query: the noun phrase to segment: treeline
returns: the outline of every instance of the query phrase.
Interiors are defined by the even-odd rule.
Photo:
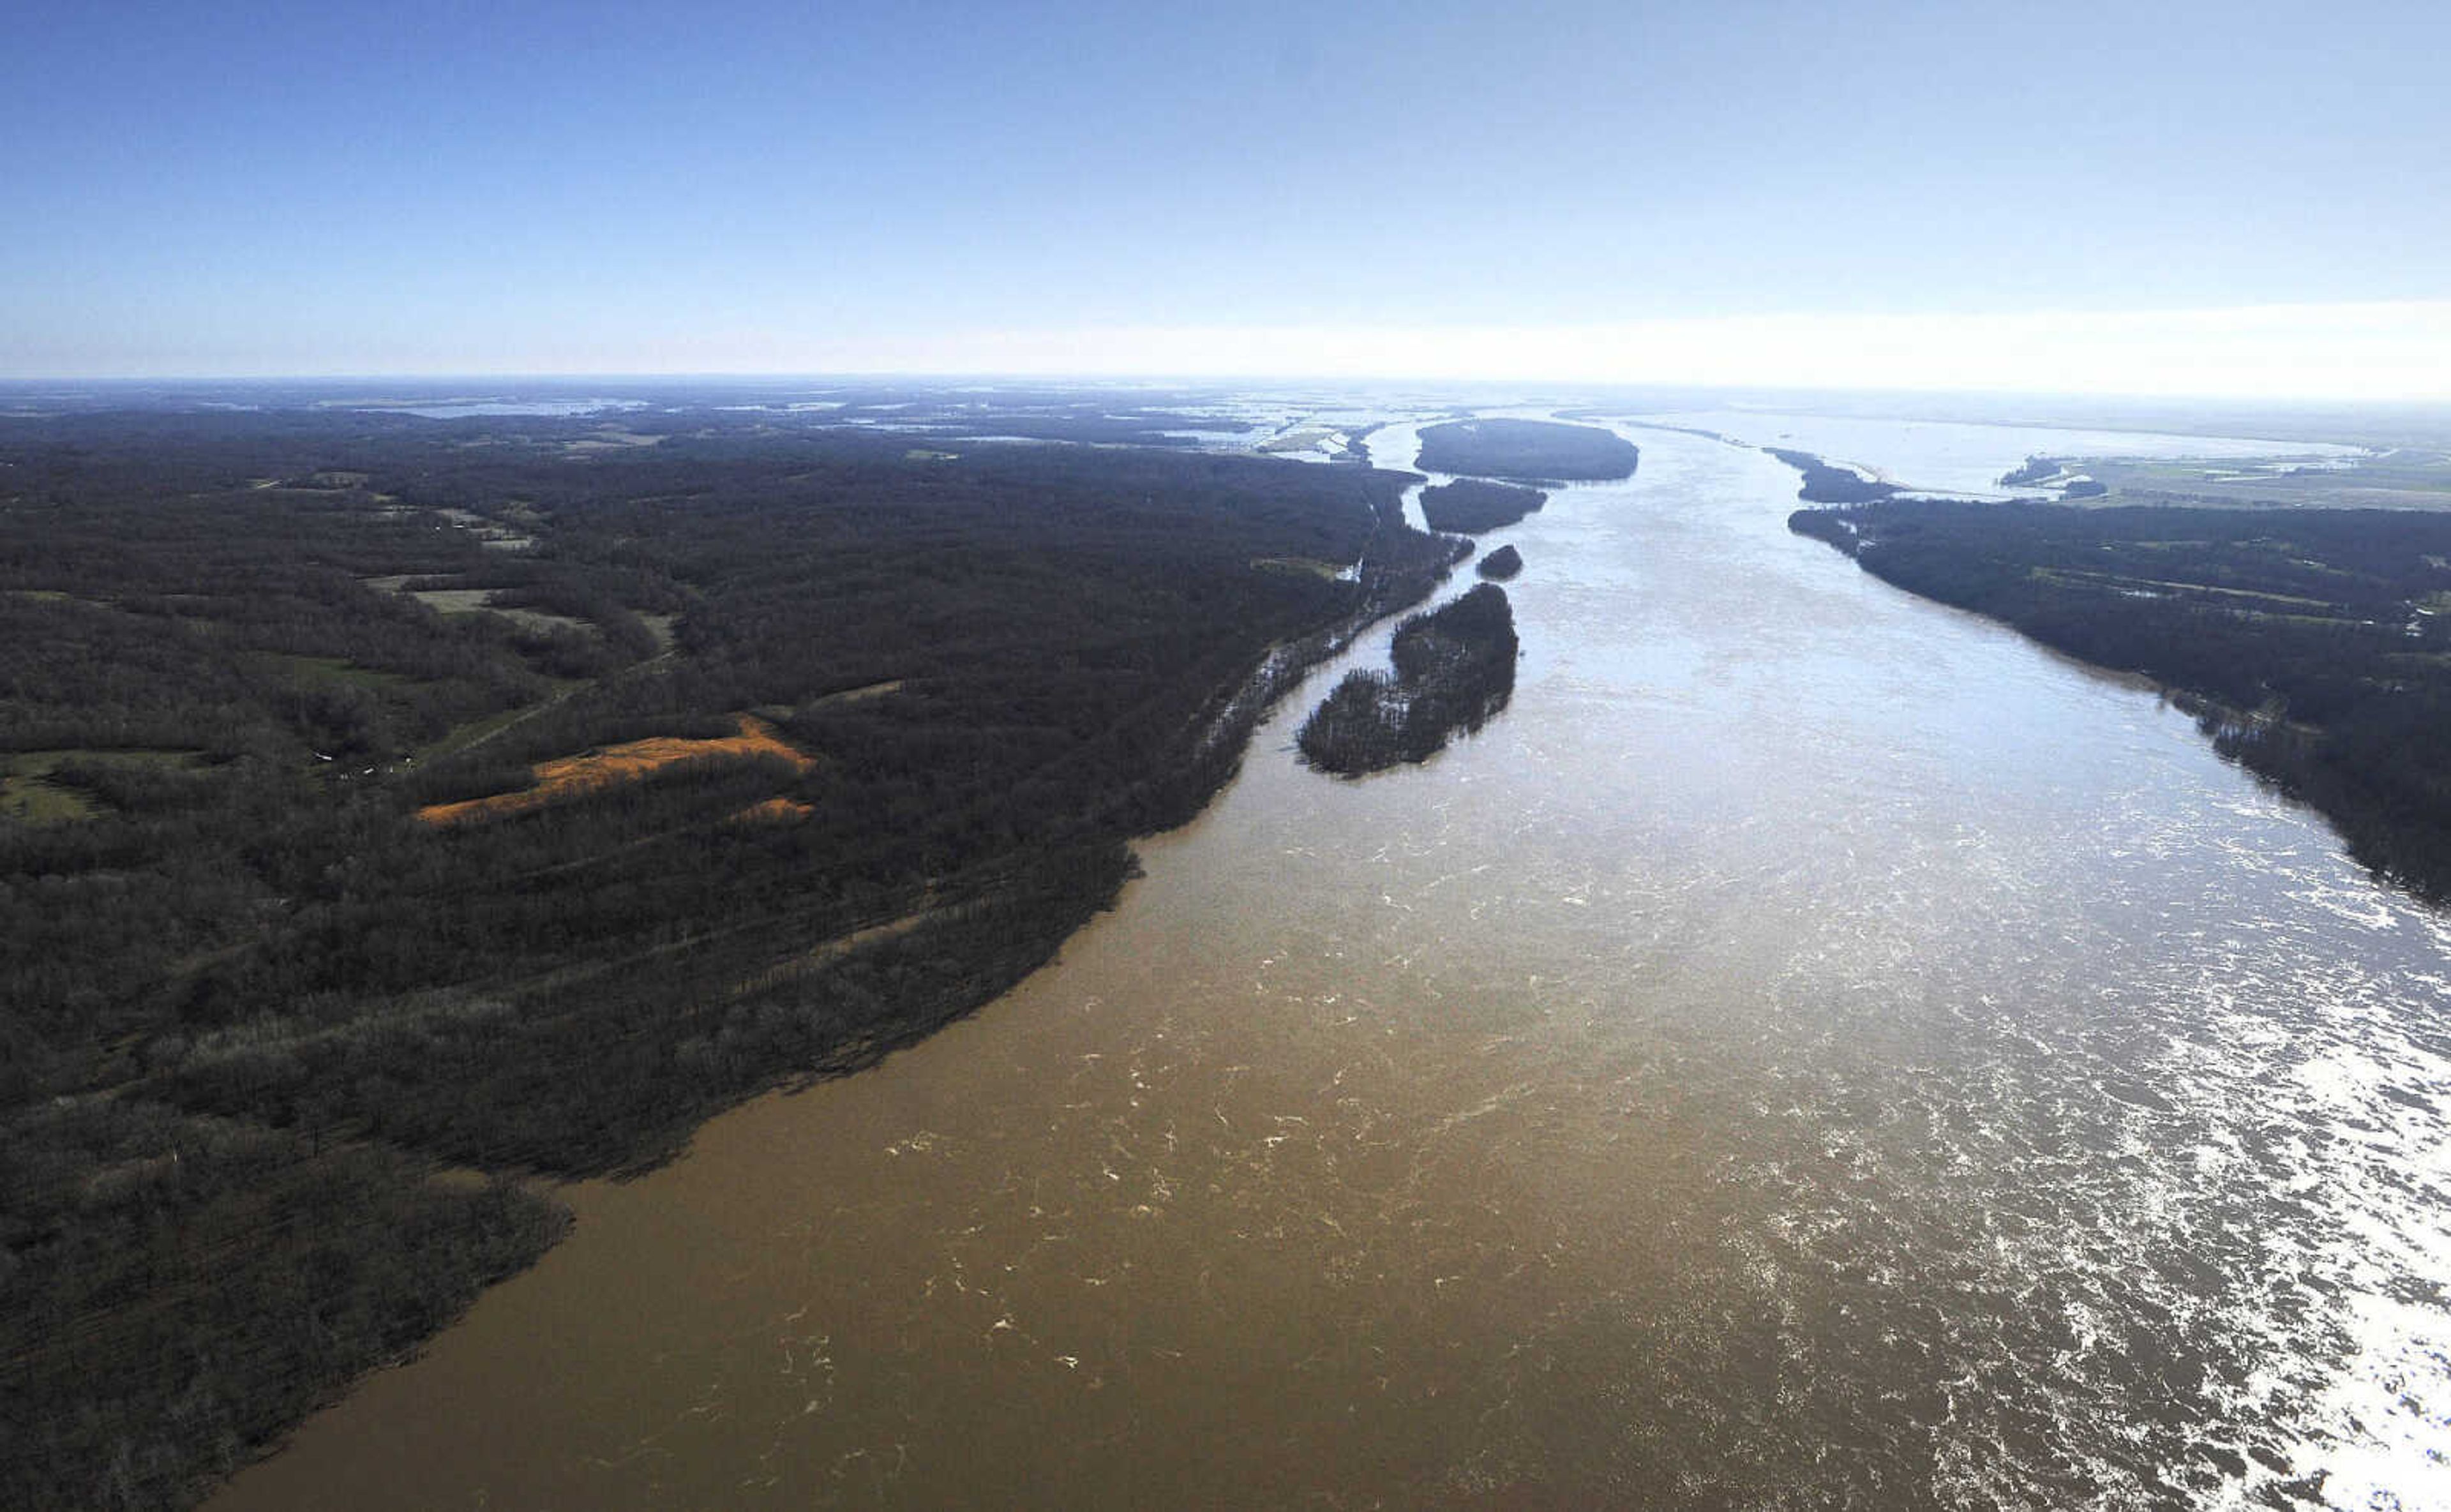
[[[1477,574],[1484,579],[1508,580],[1519,575],[1522,567],[1522,560],[1516,546],[1508,543],[1483,557],[1477,565]]]
[[[1638,448],[1607,430],[1562,422],[1502,418],[1452,421],[1421,429],[1418,465],[1428,471],[1523,481],[1609,481],[1632,477],[1638,463]]]
[[[1311,766],[1348,777],[1424,759],[1442,748],[1456,731],[1475,732],[1505,706],[1513,688],[1518,641],[1509,602],[1502,588],[1485,581],[1441,609],[1406,619],[1391,639],[1392,671],[1358,670],[1347,675],[1303,724],[1296,744]]]
[[[1874,501],[1887,499],[1899,492],[1896,485],[1865,478],[1851,468],[1831,465],[1814,454],[1792,449],[1766,446],[1763,450],[1804,475],[1797,497],[1804,501],[1831,505]]]
[[[975,1007],[1044,961],[1129,874],[1128,837],[1188,818],[1232,770],[1259,698],[1363,619],[1418,600],[1465,547],[1402,524],[1403,475],[1235,458],[1054,446],[912,455],[908,437],[667,420],[659,445],[569,457],[567,422],[342,421],[278,415],[62,421],[0,433],[0,754],[35,751],[99,811],[73,823],[0,823],[0,1137],[25,1159],[0,1167],[0,1504],[181,1505],[346,1378],[428,1332],[488,1279],[531,1259],[559,1220],[529,1198],[432,1185],[437,1165],[577,1174],[632,1169],[670,1155],[707,1114],[771,1085],[851,1069]],[[419,805],[526,785],[532,764],[644,736],[729,735],[744,712],[769,719],[809,760],[711,758],[577,794],[511,818],[437,829],[414,817]],[[413,594],[461,588],[578,621],[537,628],[494,613],[439,614]],[[242,1282],[211,1305],[172,1306],[206,1263]],[[1291,558],[1362,565],[1355,581],[1255,567]],[[534,541],[518,553],[486,546],[470,518]],[[677,616],[662,652],[646,618]]]
[[[1474,534],[1513,524],[1542,506],[1549,496],[1541,490],[1469,478],[1424,488],[1419,497],[1424,519],[1434,531]]]
[[[2046,504],[1995,505],[1902,501],[1838,510],[1796,512],[1790,528],[1828,541],[1897,586],[2003,619],[2051,647],[2102,666],[2146,674],[2194,701],[2221,750],[2326,815],[2363,864],[2431,899],[2451,898],[2451,624],[2437,611],[2451,584],[2451,515],[2367,510],[2262,511],[2143,507],[2083,510]]]

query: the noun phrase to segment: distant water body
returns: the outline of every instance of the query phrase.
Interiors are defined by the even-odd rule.
[[[1794,448],[1814,452],[1832,461],[1854,464],[1907,487],[1938,492],[2004,496],[2010,492],[1998,480],[2029,455],[2231,461],[2280,457],[2329,461],[2360,455],[2360,448],[2345,445],[2121,431],[2047,429],[1950,422],[1876,420],[1749,409],[1725,409],[1646,416],[1656,422],[1712,432],[1745,444]]]
[[[1142,846],[1147,875],[1014,993],[871,1072],[716,1119],[684,1160],[639,1182],[577,1188],[578,1233],[402,1368],[373,1377],[215,1503],[234,1507],[1276,1506],[2055,1508],[2450,1505],[2451,927],[2364,877],[2317,819],[2257,788],[2149,690],[2070,664],[1988,622],[1902,595],[1784,527],[1796,475],[1755,451],[1631,427],[1644,458],[1629,482],[1567,488],[1509,531],[1527,565],[1509,588],[1525,654],[1509,711],[1423,767],[1342,783],[1295,763],[1290,730],[1342,667],[1326,667],[1259,733],[1243,775],[1197,822]],[[1930,486],[2070,446],[2049,431],[1998,430],[1990,456],[1923,454],[1901,425],[1833,451]],[[1410,443],[1401,425],[1371,439],[1382,462]]]
[[[564,401],[514,398],[474,398],[433,401],[421,400],[337,399],[318,402],[321,407],[404,414],[432,419],[523,417],[571,418],[618,413],[648,407],[644,402],[598,398]]]

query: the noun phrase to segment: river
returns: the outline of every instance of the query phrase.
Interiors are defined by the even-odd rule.
[[[1326,668],[1259,731],[1242,775],[1194,824],[1142,844],[1147,875],[1015,992],[872,1071],[714,1120],[682,1161],[638,1181],[573,1188],[578,1233],[402,1368],[377,1374],[224,1491],[218,1508],[898,1506],[2072,1507],[2451,1504],[2451,928],[2351,866],[2321,821],[2260,790],[2150,690],[2066,662],[1995,625],[1902,595],[1784,527],[1796,475],[1755,451],[1632,427],[1644,458],[1630,482],[1572,487],[1508,531],[1527,565],[1509,588],[1525,654],[1510,709],[1425,766],[1346,783],[1301,768],[1290,734],[1339,667]],[[2001,467],[2052,441],[2004,430]],[[1850,455],[1912,480],[1912,455]]]

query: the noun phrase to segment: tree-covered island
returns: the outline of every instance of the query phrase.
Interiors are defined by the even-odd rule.
[[[1522,568],[1522,559],[1517,547],[1510,543],[1502,546],[1485,556],[1477,563],[1476,571],[1483,579],[1507,580],[1519,575]]]
[[[1434,472],[1530,481],[1613,481],[1632,477],[1639,461],[1638,448],[1610,432],[1591,426],[1543,421],[1500,418],[1458,420],[1422,428],[1417,466]]]
[[[1502,588],[1485,581],[1440,609],[1411,618],[1398,628],[1391,642],[1392,672],[1359,670],[1349,673],[1304,722],[1297,736],[1298,746],[1311,766],[1349,777],[1430,757],[1458,731],[1474,732],[1503,708],[1512,694],[1518,647],[1510,604]]]
[[[1546,503],[1548,494],[1539,489],[1463,477],[1453,481],[1423,488],[1419,498],[1424,520],[1433,531],[1476,534],[1516,523]]]

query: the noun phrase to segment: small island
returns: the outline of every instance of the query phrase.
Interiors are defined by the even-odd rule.
[[[1423,488],[1420,498],[1424,520],[1433,531],[1475,534],[1515,523],[1542,507],[1549,496],[1539,489],[1467,478]]]
[[[1476,568],[1478,575],[1485,579],[1501,580],[1514,579],[1522,569],[1522,560],[1515,545],[1509,544],[1500,547],[1481,559]]]
[[[1472,419],[1444,422],[1421,429],[1418,466],[1432,472],[1529,481],[1614,481],[1632,477],[1638,463],[1638,448],[1612,433],[1592,426],[1516,419]]]
[[[1518,644],[1509,600],[1498,585],[1484,582],[1441,609],[1408,619],[1395,633],[1391,646],[1393,672],[1359,670],[1348,675],[1301,727],[1296,741],[1304,758],[1317,769],[1347,777],[1383,770],[1402,762],[1421,762],[1442,748],[1456,730],[1475,731],[1503,708],[1511,696]]]
[[[1897,485],[1868,479],[1852,468],[1829,464],[1816,455],[1799,450],[1764,446],[1766,452],[1805,475],[1797,497],[1804,501],[1832,504],[1866,503],[1887,499],[1900,492]]]

